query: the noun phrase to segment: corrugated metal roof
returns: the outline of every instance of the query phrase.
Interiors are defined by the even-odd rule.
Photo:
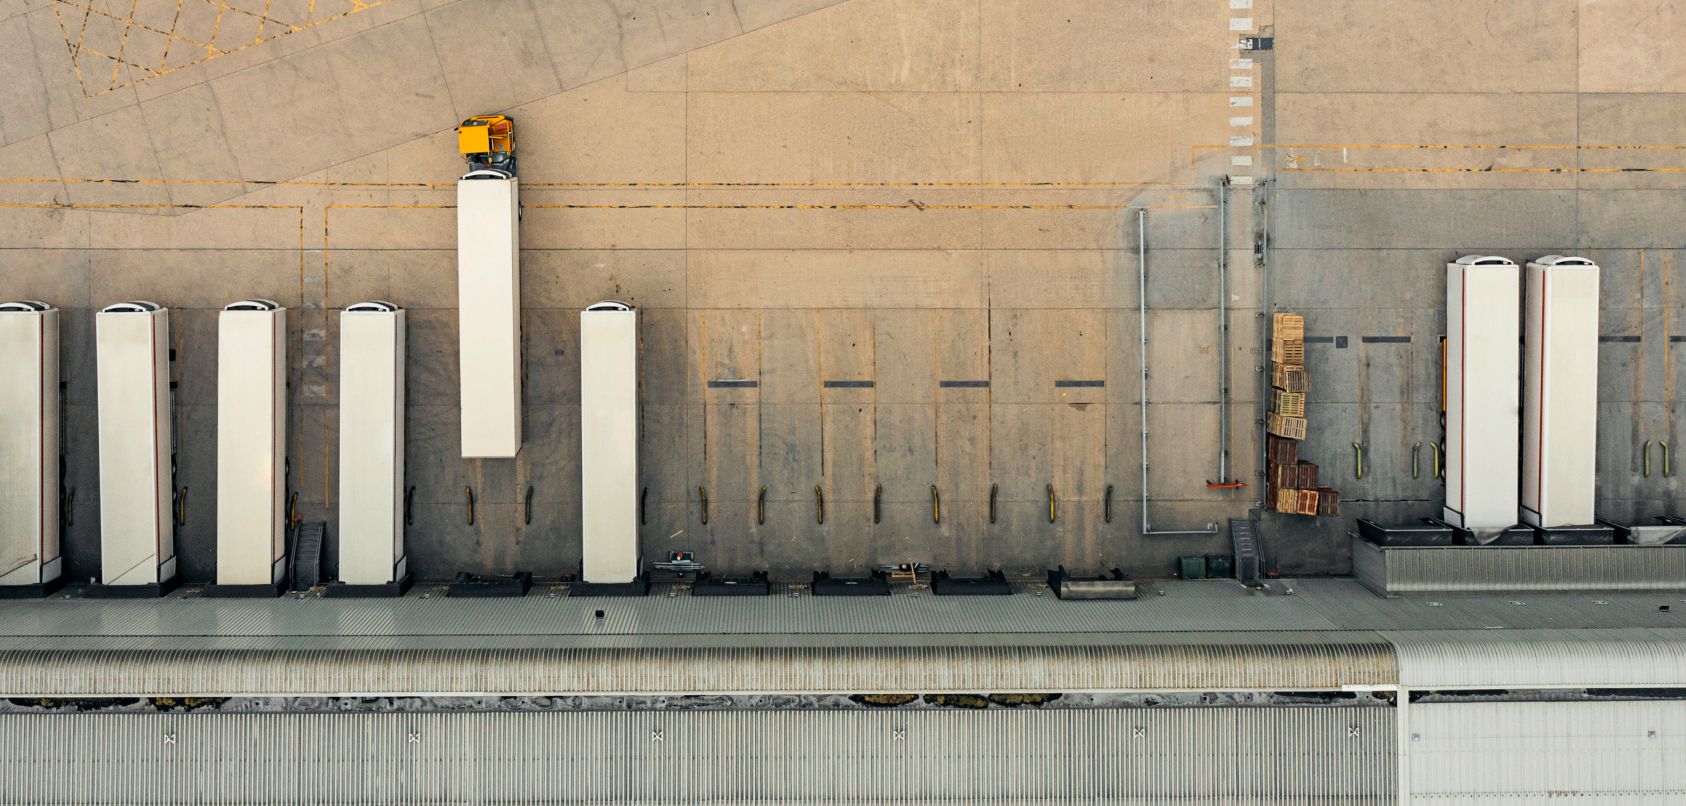
[[[60,600],[8,603],[8,617],[0,626],[0,635],[84,636],[89,635],[492,635],[977,633],[1179,632],[1212,629],[1322,630],[1334,627],[1319,611],[1291,597],[1252,596],[1233,581],[1156,586],[1165,593],[1133,601],[1062,602],[1050,594],[1023,593],[1009,597],[945,597],[901,591],[890,597],[840,598],[801,596],[699,598],[658,595],[634,599],[578,599],[535,595],[514,599],[453,599],[416,593],[393,600],[302,599],[242,600],[174,597],[156,601]]]
[[[1565,686],[1686,686],[1686,629],[1603,629],[1599,631],[1544,631],[1493,631],[1383,632],[1399,652],[1399,685],[1415,688],[1552,688]]]
[[[1451,802],[1463,804],[1543,802],[1628,803],[1678,804],[1686,801],[1686,765],[1679,760],[1686,754],[1686,700],[1632,702],[1496,702],[1411,705],[1407,710],[1410,725],[1410,786],[1413,800]]]
[[[1391,648],[1380,642],[1370,644],[1198,645],[1145,645],[1106,647],[959,647],[503,650],[325,650],[39,651],[0,652],[0,691],[12,696],[272,695],[431,693],[541,694],[780,693],[1149,691],[1154,690],[1329,689],[1390,684],[1397,676]]]
[[[1382,634],[1397,647],[1401,686],[1423,689],[1459,687],[1492,688],[1604,687],[1628,686],[1661,687],[1686,686],[1686,629],[1636,629],[1550,630],[1387,632]]]
[[[787,711],[321,714],[0,716],[0,768],[14,773],[0,793],[0,802],[134,803],[219,802],[472,802],[529,803],[592,802],[1003,801],[1175,803],[1390,803],[1395,785],[1393,708],[1359,708],[1171,708],[1044,711]]]
[[[1604,591],[1686,591],[1686,545],[1530,546],[1496,548],[1442,547],[1379,548],[1354,536],[1352,543],[1355,574],[1374,590],[1390,594],[1463,592],[1470,593]]]
[[[1350,588],[1321,581],[1300,583],[1305,602],[1342,629],[1367,629],[1404,631],[1474,629],[1601,629],[1631,627],[1671,628],[1686,625],[1686,600],[1677,594],[1518,593],[1502,595],[1476,595],[1449,593],[1388,598],[1356,593]]]
[[[1265,646],[1381,643],[1380,635],[1372,631],[1220,631],[1093,633],[819,633],[695,634],[529,635],[217,636],[79,636],[69,640],[43,636],[7,638],[2,650],[237,650],[260,649],[285,650],[411,650],[476,649],[825,648],[962,647],[1058,647],[1212,645]]]
[[[160,600],[52,600],[6,602],[0,637],[108,638],[173,636],[207,641],[232,637],[320,636],[326,638],[366,636],[484,637],[741,636],[805,636],[885,636],[990,635],[1018,642],[1048,635],[1277,631],[1396,630],[1471,628],[1664,627],[1679,625],[1686,612],[1659,612],[1658,606],[1686,604],[1683,594],[1609,594],[1441,595],[1389,599],[1376,596],[1351,579],[1278,580],[1268,595],[1250,593],[1232,580],[1150,582],[1141,600],[1068,602],[1027,592],[1008,597],[939,597],[898,589],[894,596],[857,598],[773,597],[698,599],[660,595],[630,599],[575,599],[538,594],[516,599],[454,599],[416,594],[392,600],[298,599],[241,600],[173,597]]]
[[[55,600],[7,603],[0,633],[5,638],[0,693],[137,694],[433,691],[456,692],[656,691],[661,692],[762,691],[1193,690],[1388,685],[1398,682],[1390,640],[1410,649],[1421,672],[1406,685],[1574,685],[1671,684],[1666,659],[1679,657],[1686,610],[1679,594],[1530,594],[1381,599],[1348,578],[1274,581],[1270,595],[1251,594],[1230,581],[1151,582],[1142,600],[1063,602],[1051,596],[944,598],[899,589],[895,596],[859,599],[769,598],[706,600],[660,595],[637,599],[567,599],[538,595],[509,600],[460,600],[414,595],[396,600],[225,600],[175,597],[161,601]],[[1578,666],[1561,665],[1523,647],[1544,629],[1574,645]],[[327,676],[299,676],[288,658],[307,658]],[[506,673],[484,671],[485,657],[504,657],[514,664]],[[1469,657],[1491,655],[1490,672],[1472,676]],[[1628,656],[1662,658],[1652,667],[1623,665]],[[1525,672],[1532,665],[1561,675]]]

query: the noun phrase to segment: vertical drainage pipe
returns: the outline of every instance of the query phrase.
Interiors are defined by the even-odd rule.
[[[1141,531],[1144,536],[1166,536],[1208,534],[1217,534],[1218,528],[1214,521],[1203,530],[1168,530],[1156,531],[1151,529],[1148,509],[1149,493],[1149,447],[1148,408],[1150,401],[1148,393],[1148,369],[1146,316],[1148,311],[1146,303],[1146,250],[1145,209],[1138,208],[1138,310],[1140,390],[1141,468]]]
[[[1228,176],[1219,180],[1217,195],[1218,227],[1218,276],[1220,331],[1220,373],[1219,377],[1220,399],[1220,435],[1217,483],[1223,485],[1230,482],[1227,466],[1229,450],[1229,325],[1227,314],[1227,225],[1226,219]]]
[[[1262,347],[1271,344],[1274,300],[1271,291],[1269,193],[1261,183],[1254,191],[1259,221],[1256,239],[1256,267],[1259,273],[1260,296],[1258,344]],[[1267,365],[1268,357],[1262,351],[1254,364],[1258,373],[1256,415],[1256,433],[1259,453],[1255,473],[1259,493],[1258,506],[1260,510],[1270,510],[1270,505],[1265,496],[1268,486],[1263,479],[1268,465],[1268,432],[1266,427],[1271,374]]]

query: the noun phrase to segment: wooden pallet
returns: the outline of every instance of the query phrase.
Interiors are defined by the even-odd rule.
[[[1320,493],[1316,490],[1284,488],[1276,492],[1274,511],[1289,514],[1315,516],[1318,512]]]
[[[1307,391],[1309,386],[1309,378],[1304,366],[1278,363],[1273,362],[1271,384],[1274,388],[1289,392],[1303,393]]]
[[[1318,487],[1318,464],[1302,460],[1295,464],[1295,483],[1291,486],[1302,488],[1313,489]]]
[[[1272,333],[1275,338],[1300,340],[1304,339],[1304,317],[1298,314],[1290,313],[1276,313],[1273,317],[1273,324]]]
[[[1338,490],[1327,487],[1317,487],[1318,499],[1316,514],[1321,517],[1334,517],[1340,514]]]
[[[1273,390],[1270,401],[1270,410],[1287,417],[1305,417],[1305,393]]]
[[[1307,437],[1307,421],[1302,417],[1291,417],[1282,415],[1275,412],[1268,412],[1267,417],[1267,431],[1278,436],[1301,441]]]
[[[1271,345],[1271,361],[1290,365],[1303,366],[1305,357],[1303,339],[1289,339],[1273,338]]]
[[[1297,451],[1298,441],[1273,434],[1267,434],[1267,460],[1274,463],[1291,465],[1298,461]]]

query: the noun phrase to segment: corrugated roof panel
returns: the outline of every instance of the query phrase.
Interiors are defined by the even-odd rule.
[[[346,637],[578,637],[743,636],[746,645],[759,636],[908,636],[967,635],[1016,636],[1015,642],[1051,635],[1187,634],[1216,632],[1601,627],[1668,627],[1679,623],[1679,613],[1659,611],[1660,605],[1686,605],[1682,594],[1597,593],[1480,595],[1428,594],[1390,599],[1375,596],[1351,579],[1273,580],[1270,594],[1250,594],[1232,580],[1146,582],[1141,600],[1063,602],[1050,595],[1024,591],[1010,597],[941,597],[899,589],[894,596],[859,598],[773,597],[701,599],[660,594],[636,599],[574,599],[537,594],[517,599],[454,599],[416,594],[393,600],[298,599],[254,600],[171,598],[155,601],[63,600],[8,602],[0,636],[63,638],[175,637],[209,642],[236,637],[320,636],[325,641]]]
[[[968,597],[943,597],[901,590],[891,597],[839,598],[800,596],[698,598],[658,595],[636,599],[576,599],[538,594],[516,599],[454,599],[417,593],[395,600],[295,599],[258,600],[179,598],[152,601],[60,600],[10,603],[0,635],[536,635],[829,633],[1013,633],[1293,629],[1324,630],[1334,626],[1312,606],[1294,597],[1251,596],[1235,582],[1215,580],[1196,584],[1161,585],[1151,594],[1135,601],[1062,602],[1050,594],[1030,592],[985,601]]]
[[[1393,708],[1196,708],[1033,711],[679,711],[527,713],[0,715],[0,767],[10,774],[0,802],[173,803],[185,800],[244,803],[495,802],[516,804],[571,802],[1005,801],[1179,803],[1390,803],[1395,785]]]
[[[1686,545],[1527,546],[1496,548],[1439,547],[1379,548],[1354,536],[1352,540],[1355,573],[1375,590],[1391,594],[1422,593],[1498,593],[1528,591],[1686,591]]]
[[[1686,629],[1546,630],[1383,632],[1397,647],[1401,685],[1421,689],[1465,687],[1488,688],[1601,687],[1629,686],[1660,687],[1686,686]]]
[[[1396,678],[1391,647],[1378,642],[1345,644],[1173,645],[998,647],[985,646],[848,648],[480,650],[342,650],[24,651],[0,653],[0,691],[10,696],[287,695],[422,693],[559,694],[786,692],[790,693],[935,692],[1009,692],[1269,690],[1325,689],[1392,684]]]
[[[1679,761],[1686,752],[1686,701],[1498,702],[1411,705],[1408,709],[1411,737],[1409,778],[1413,800],[1467,804],[1549,802],[1678,804],[1686,801],[1686,765]]]

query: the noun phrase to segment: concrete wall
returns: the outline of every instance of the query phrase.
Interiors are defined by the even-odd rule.
[[[1683,489],[1677,477],[1663,476],[1660,442],[1678,443],[1679,320],[1683,305],[1677,214],[1686,149],[1679,134],[1686,69],[1663,41],[1683,12],[1656,2],[1539,2],[1490,7],[1453,3],[1365,4],[1294,1],[1276,3],[1277,41],[1269,99],[1275,147],[1265,158],[1276,174],[1271,207],[1271,292],[1274,303],[1307,312],[1309,333],[1346,342],[1309,345],[1311,450],[1342,491],[1346,513],[1396,520],[1438,513],[1442,487],[1429,470],[1429,444],[1439,438],[1439,336],[1444,333],[1443,263],[1465,253],[1503,254],[1518,262],[1552,253],[1587,255],[1603,266],[1598,477],[1599,516],[1620,521],[1680,510]],[[1365,479],[1354,479],[1355,441],[1365,445]],[[1651,440],[1652,474],[1645,476],[1641,450]],[[1344,521],[1317,523],[1323,536],[1345,528]],[[1413,479],[1410,454],[1420,440],[1420,473]]]
[[[304,519],[334,518],[337,310],[362,299],[387,298],[410,309],[409,484],[416,488],[410,555],[419,574],[578,570],[577,308],[610,296],[642,307],[648,556],[683,547],[719,570],[848,571],[901,560],[959,569],[1123,568],[1146,575],[1169,573],[1174,555],[1223,550],[1228,538],[1141,536],[1136,214],[1147,209],[1152,527],[1177,530],[1244,515],[1256,502],[1259,313],[1266,304],[1305,311],[1312,336],[1311,438],[1305,450],[1347,499],[1342,520],[1266,518],[1266,547],[1285,573],[1343,571],[1351,515],[1404,518],[1438,511],[1425,446],[1436,438],[1442,263],[1456,254],[1582,252],[1606,265],[1604,334],[1628,338],[1603,344],[1600,489],[1604,512],[1620,518],[1680,507],[1675,479],[1639,475],[1641,442],[1674,439],[1678,237],[1686,61],[1668,48],[1666,3],[1545,0],[1489,10],[1447,0],[1394,4],[1151,2],[988,0],[619,0],[599,5],[488,0],[319,4],[315,18],[276,18],[219,48],[193,14],[177,17],[178,44],[111,60],[113,25],[154,46],[168,0],[141,0],[128,22],[63,3],[0,2],[0,60],[18,79],[0,86],[0,297],[40,297],[66,308],[66,484],[79,489],[66,547],[72,575],[97,569],[92,310],[123,298],[149,298],[174,308],[180,484],[191,490],[179,548],[188,575],[208,579],[214,567],[215,309],[235,299],[266,295],[293,309],[293,483]],[[459,459],[452,181],[461,169],[449,130],[459,118],[495,110],[516,116],[524,194],[526,447],[515,461]],[[1226,173],[1255,180],[1229,194],[1231,474],[1253,487],[1217,491],[1219,365],[1216,182]],[[1241,52],[1239,36],[1274,34],[1273,51]],[[1353,479],[1353,441],[1366,445],[1366,477]],[[1410,478],[1410,446],[1422,441],[1424,471]],[[478,497],[476,523],[466,523],[465,486]],[[931,485],[941,492],[942,522],[932,524]],[[999,485],[996,523],[987,518],[990,485]],[[754,517],[760,486],[767,486],[765,524]]]

